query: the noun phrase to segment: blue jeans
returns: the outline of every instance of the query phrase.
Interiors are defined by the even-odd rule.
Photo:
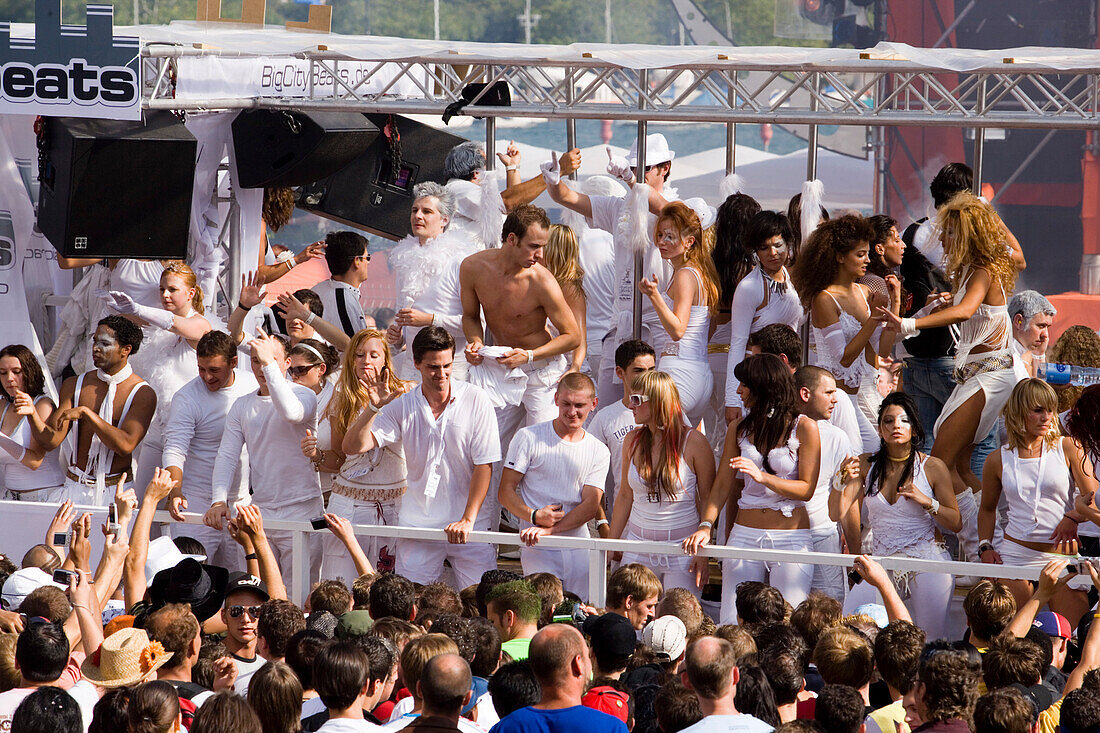
[[[916,403],[921,423],[926,432],[924,451],[930,451],[933,443],[933,428],[946,402],[956,385],[952,377],[955,361],[953,357],[926,358],[911,357],[904,359],[903,382],[903,389]],[[995,429],[977,443],[971,457],[971,468],[980,479],[985,459],[996,447]]]

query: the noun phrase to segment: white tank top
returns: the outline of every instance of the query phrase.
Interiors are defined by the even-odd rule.
[[[128,293],[138,303],[151,307],[162,308],[159,282],[165,266],[158,260],[119,259],[110,274],[110,289]]]
[[[806,503],[780,495],[749,477],[744,475],[742,492],[738,504],[738,509],[772,509],[780,512],[789,518],[795,508],[805,507]],[[804,417],[800,416],[795,422],[786,443],[771,450],[768,455],[768,461],[773,475],[786,480],[798,479],[798,453],[800,442],[796,436],[798,424]],[[765,471],[763,456],[747,436],[740,438],[738,443],[741,454]]]
[[[0,449],[0,465],[3,469],[4,489],[17,492],[62,486],[65,479],[60,467],[58,450],[56,449],[46,454],[38,469],[33,470],[24,465],[6,451]],[[31,446],[33,439],[28,419],[22,416],[9,437],[25,449]],[[0,417],[1,424],[12,404],[4,400],[5,405]],[[36,405],[39,400],[46,399],[46,395],[41,395],[34,400]]]
[[[694,361],[703,362],[708,359],[707,347],[710,315],[708,305],[692,305],[690,311],[689,319],[683,336],[677,341],[672,339],[662,327],[659,340],[659,353],[663,355],[676,356],[680,358]],[[703,290],[701,277],[695,268],[685,268],[694,275],[701,295]],[[663,296],[671,309],[673,301],[665,292]]]
[[[628,480],[633,492],[633,503],[630,516],[630,523],[640,528],[651,529],[673,529],[698,526],[699,518],[696,500],[697,490],[697,477],[681,456],[679,466],[680,487],[671,499],[663,494],[658,500],[649,498],[650,489],[642,479],[633,461],[629,464]]]
[[[1074,487],[1069,468],[1066,461],[1061,438],[1051,448],[1043,447],[1040,456],[1033,458],[1020,458],[1017,452],[1006,446],[1001,448],[1002,474],[1002,489],[1007,505],[1008,523],[1004,532],[1012,537],[1024,541],[1049,542],[1051,533],[1064,516],[1074,505],[1073,495]]]
[[[872,494],[865,495],[864,508],[867,514],[868,524],[872,530],[873,552],[877,555],[911,555],[908,549],[935,541],[936,524],[930,514],[916,502],[898,495],[893,504],[889,503],[880,490]],[[924,466],[928,456],[921,456],[913,465],[912,485],[930,498],[935,496],[926,476]],[[869,491],[869,476],[864,491]]]

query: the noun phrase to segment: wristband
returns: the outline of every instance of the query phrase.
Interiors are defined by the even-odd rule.
[[[1073,522],[1078,525],[1084,520],[1078,520],[1067,514],[1063,516]]]
[[[434,327],[438,325],[437,320],[437,314],[432,312],[431,317],[431,323],[430,325]]]
[[[517,165],[509,165],[504,169],[507,171],[513,171],[518,170],[519,166]]]
[[[537,510],[538,509],[532,509],[530,517],[530,523],[535,526],[537,526],[536,518]]]
[[[245,555],[244,559],[247,561],[252,560],[258,560],[258,556],[257,553],[253,552],[246,555]]]
[[[709,521],[702,521],[698,524],[699,528],[706,528],[710,529],[713,528],[713,523]]]
[[[372,402],[368,402],[368,407],[372,413],[377,414],[381,413],[381,407],[375,406]]]
[[[248,311],[250,311],[250,308],[246,308],[244,305],[239,302],[238,301],[237,308],[247,312]]]
[[[984,554],[985,551],[989,550],[996,551],[994,546],[990,541],[985,541],[980,544],[978,549],[979,555]]]
[[[903,318],[901,321],[901,332],[904,338],[909,338],[917,335],[920,329],[918,329],[915,322],[916,318]]]
[[[532,363],[535,359],[533,350],[526,350],[526,352],[528,356],[527,363]]]
[[[317,316],[314,312],[311,311],[305,322],[306,325],[309,325],[313,323]]]
[[[600,519],[596,521],[595,525],[597,529],[602,526],[609,525],[609,521],[606,519]]]
[[[926,509],[927,513],[934,516],[937,515],[940,509],[940,503],[934,496],[931,500],[930,506]]]

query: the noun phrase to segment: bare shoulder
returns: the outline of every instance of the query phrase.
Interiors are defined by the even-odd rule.
[[[926,473],[931,472],[936,475],[949,476],[950,473],[945,462],[934,456],[929,455],[925,457],[924,469]],[[997,454],[999,464],[999,451],[995,451],[991,455]]]

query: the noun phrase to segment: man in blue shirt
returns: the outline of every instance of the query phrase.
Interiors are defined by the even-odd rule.
[[[591,664],[588,647],[582,635],[575,628],[562,624],[551,624],[539,631],[532,639],[528,659],[542,687],[541,699],[537,704],[517,710],[505,717],[491,729],[490,733],[575,733],[580,730],[589,733],[628,733],[623,722],[612,715],[583,706],[581,700],[591,673]]]

